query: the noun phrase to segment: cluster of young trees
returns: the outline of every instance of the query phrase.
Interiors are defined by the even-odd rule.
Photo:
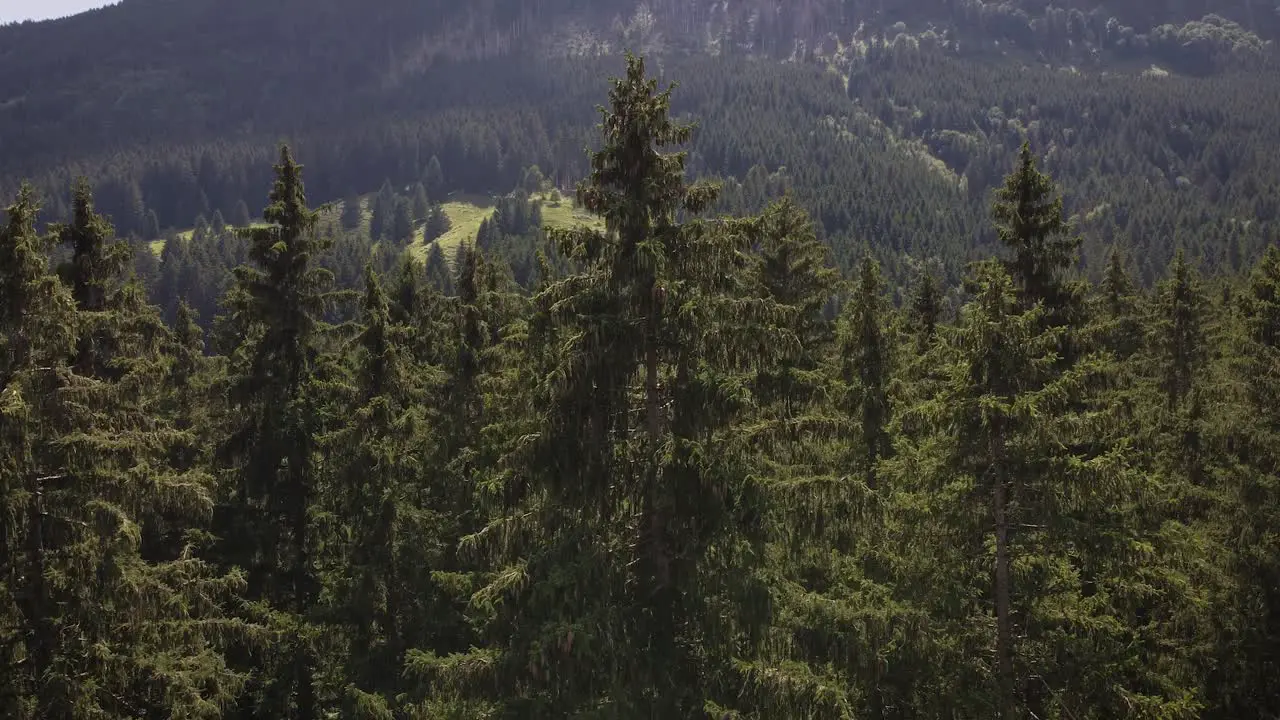
[[[502,262],[465,243],[443,293],[413,259],[369,260],[359,280],[344,281],[317,261],[334,241],[305,196],[301,168],[283,148],[262,223],[235,231],[244,249],[207,338],[185,304],[166,323],[129,272],[132,249],[95,210],[88,185],[76,185],[72,221],[38,233],[36,195],[20,191],[0,232],[0,712],[11,718],[623,718],[1268,717],[1280,712],[1279,637],[1280,249],[1271,246],[1252,270],[1210,284],[1180,252],[1151,292],[1131,280],[1122,247],[1112,251],[1101,283],[1091,287],[1074,269],[1078,249],[1055,186],[1025,145],[989,216],[1003,251],[968,268],[962,306],[953,307],[934,276],[923,272],[902,304],[892,302],[878,263],[865,254],[847,280],[835,269],[809,215],[788,198],[753,214],[708,218],[719,188],[687,179],[689,127],[671,118],[670,98],[632,57],[603,109],[603,138],[577,199],[605,225],[556,231],[526,291]]]

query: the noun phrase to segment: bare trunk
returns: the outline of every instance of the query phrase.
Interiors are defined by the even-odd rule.
[[[993,495],[993,503],[996,537],[995,600],[997,623],[997,656],[1001,719],[1013,720],[1015,713],[1013,692],[1014,686],[1012,660],[1012,628],[1010,614],[1011,581],[1008,543],[1009,529],[1007,515],[1007,489],[1003,479],[997,477]]]

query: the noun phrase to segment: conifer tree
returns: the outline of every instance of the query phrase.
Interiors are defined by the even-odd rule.
[[[1187,261],[1183,252],[1179,250],[1170,266],[1167,279],[1158,286],[1154,303],[1156,316],[1150,326],[1152,348],[1159,366],[1159,385],[1169,411],[1177,411],[1191,395],[1195,378],[1206,359],[1203,331],[1204,318],[1207,302],[1197,274]]]
[[[425,221],[430,211],[431,205],[427,191],[423,183],[419,181],[413,188],[411,197],[412,205],[412,216],[415,221]]]
[[[1099,290],[1098,301],[1100,305],[1098,315],[1105,323],[1101,341],[1104,347],[1112,352],[1121,360],[1128,359],[1142,347],[1142,332],[1137,289],[1125,266],[1125,258],[1118,247],[1113,247]]]
[[[451,222],[441,206],[438,204],[432,206],[426,220],[424,234],[425,242],[429,243],[439,239],[451,228]]]
[[[412,209],[409,199],[403,198],[398,198],[395,204],[391,225],[390,238],[397,247],[401,247],[410,243],[413,238],[415,227]]]
[[[850,409],[857,420],[859,431],[858,445],[862,450],[858,465],[869,488],[876,489],[876,463],[891,453],[891,440],[887,432],[890,416],[889,386],[891,374],[890,341],[885,328],[886,302],[879,266],[873,258],[865,256],[860,264],[853,296],[847,307],[842,345],[843,379],[855,399]]]
[[[397,199],[396,194],[388,179],[383,185],[378,193],[371,201],[370,238],[374,243],[392,235],[394,228],[394,217]]]
[[[1220,654],[1226,667],[1220,676],[1228,687],[1217,690],[1217,711],[1232,717],[1262,717],[1280,713],[1280,693],[1271,681],[1280,667],[1280,541],[1276,528],[1280,527],[1280,249],[1269,247],[1251,274],[1243,303],[1245,323],[1238,369],[1244,385],[1244,424],[1239,453],[1239,467],[1232,484],[1234,495],[1228,531],[1233,549],[1233,569],[1240,587],[1233,606],[1239,608],[1224,634],[1228,637]]]
[[[443,171],[439,158],[432,154],[423,172],[422,182],[429,197],[437,199],[441,198],[443,194],[445,185],[445,180]]]
[[[795,320],[794,330],[797,340],[797,355],[782,362],[778,368],[763,369],[757,381],[756,391],[762,403],[782,402],[782,414],[788,418],[796,413],[788,409],[793,403],[797,409],[811,402],[825,378],[818,372],[835,339],[834,323],[824,315],[835,295],[839,280],[837,271],[828,265],[829,250],[822,245],[807,214],[789,197],[769,207],[761,218],[761,279],[766,295],[779,304],[793,309]]]
[[[248,227],[253,222],[247,205],[243,199],[237,201],[231,216],[231,222],[233,226],[240,228]]]
[[[1056,195],[1056,189],[1051,178],[1037,169],[1035,156],[1025,141],[1020,151],[1017,168],[1009,175],[997,193],[992,215],[1000,242],[1013,252],[1013,257],[1004,263],[1008,271],[1017,284],[1021,306],[1025,309],[1043,302],[1047,321],[1060,326],[1071,319],[1072,305],[1077,302],[1080,289],[1063,276],[1075,261],[1081,240],[1071,234],[1071,228],[1064,215],[1062,199]]]
[[[938,324],[942,314],[943,293],[934,274],[928,268],[922,268],[913,289],[908,308],[908,319],[910,329],[915,336],[917,353],[923,354],[930,346],[936,337]]]
[[[363,220],[363,209],[361,200],[358,195],[353,194],[346,197],[343,202],[343,208],[340,221],[343,227],[347,230],[355,230],[360,227]]]
[[[240,343],[230,358],[231,410],[236,425],[222,448],[234,476],[222,534],[226,562],[247,570],[249,599],[268,603],[287,641],[270,664],[258,669],[257,703],[274,716],[314,720],[320,711],[315,678],[314,632],[308,621],[317,597],[311,515],[316,501],[315,451],[320,393],[308,390],[322,358],[323,314],[332,301],[332,274],[315,266],[314,258],[329,242],[316,233],[317,214],[308,208],[300,168],[287,148],[282,146],[274,184],[264,216],[267,225],[245,230],[252,265],[236,268],[236,285],[227,299],[229,327],[236,328]]]
[[[425,434],[423,380],[430,375],[414,367],[406,343],[409,327],[393,322],[389,302],[371,265],[365,267],[365,296],[360,308],[361,331],[354,341],[352,384],[343,389],[349,421],[319,441],[320,451],[332,460],[333,473],[317,501],[325,510],[323,516],[340,528],[339,538],[319,560],[330,616],[343,641],[338,653],[342,675],[349,684],[343,699],[344,717],[384,717],[401,688],[398,679],[409,642],[432,644],[422,630],[447,621],[432,601],[431,566],[423,567],[424,554],[414,549],[437,547],[441,524],[450,522],[449,516],[428,514],[425,471],[430,439]]]
[[[448,297],[455,294],[454,280],[453,275],[449,268],[442,249],[438,243],[431,243],[424,269],[427,284]],[[464,248],[466,243],[459,247]]]
[[[174,470],[167,462],[179,434],[166,424],[156,402],[165,365],[164,334],[154,310],[143,305],[141,290],[112,271],[108,225],[94,213],[87,189],[81,185],[72,229],[56,228],[58,235],[75,237],[82,252],[67,268],[68,287],[45,273],[46,261],[33,228],[36,209],[29,189],[22,192],[0,241],[6,346],[0,425],[6,482],[0,489],[7,513],[0,527],[6,562],[5,591],[15,602],[23,662],[16,666],[5,697],[11,716],[76,718],[132,716],[219,717],[242,680],[225,666],[220,646],[237,628],[221,619],[221,607],[241,585],[238,575],[219,577],[195,555],[195,537],[211,501],[211,478],[200,470]],[[149,559],[140,525],[161,512],[182,519],[192,539],[178,553]],[[109,376],[80,375],[68,364],[73,360],[88,372],[109,367]],[[76,306],[77,287],[86,306]]]
[[[764,304],[743,281],[750,234],[733,228],[676,223],[677,210],[696,215],[714,199],[713,188],[684,183],[684,155],[660,153],[660,147],[685,142],[690,131],[668,118],[669,94],[645,77],[643,61],[630,57],[626,77],[615,82],[604,118],[605,147],[592,156],[592,177],[579,188],[579,202],[605,219],[605,233],[583,227],[556,235],[558,246],[586,270],[547,286],[536,299],[539,329],[568,341],[533,405],[538,433],[514,449],[503,494],[514,500],[468,543],[491,551],[498,565],[494,581],[477,596],[494,615],[487,632],[495,645],[484,663],[508,683],[526,690],[499,700],[509,711],[525,717],[562,717],[586,711],[616,717],[686,717],[701,712],[714,695],[734,692],[733,660],[749,637],[749,549],[757,490],[741,470],[731,424],[736,403],[728,376],[769,344],[746,345]],[[460,683],[458,662],[442,662],[441,669]]]
[[[70,260],[59,269],[63,279],[70,286],[73,298],[83,317],[91,325],[82,331],[75,363],[76,371],[84,375],[100,376],[108,371],[108,364],[115,349],[110,346],[112,333],[106,323],[113,317],[107,303],[120,284],[131,259],[131,250],[126,243],[114,240],[114,230],[108,221],[94,211],[92,191],[87,182],[80,178],[73,187],[73,217],[71,223],[53,228],[58,241],[71,250]]]

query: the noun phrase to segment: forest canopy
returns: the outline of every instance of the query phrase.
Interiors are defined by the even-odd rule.
[[[1259,128],[1208,117],[1275,101],[1260,93],[1215,105],[1255,79],[1229,76],[1170,133],[1161,106],[1105,116],[1105,103],[1065,82],[1031,114],[973,105],[972,86],[1026,93],[1027,79],[962,71],[969,59],[885,47],[847,80],[808,65],[733,77],[714,60],[673,91],[644,59],[628,54],[608,85],[579,74],[581,133],[595,133],[571,199],[592,221],[550,224],[571,173],[499,151],[492,166],[439,152],[414,154],[372,130],[346,161],[366,174],[358,185],[325,168],[335,145],[281,145],[266,176],[251,172],[263,149],[183,150],[211,204],[192,204],[175,185],[172,207],[201,216],[190,236],[168,235],[157,258],[148,242],[172,221],[144,202],[144,231],[120,231],[100,210],[110,183],[73,182],[66,200],[20,186],[0,231],[0,715],[15,718],[628,718],[1269,717],[1280,713],[1280,614],[1280,254],[1263,213],[1238,230],[1234,214],[1276,200]],[[1103,235],[1076,221],[1082,201],[1124,204],[1130,234],[1166,221],[1176,189],[1127,179],[1184,171],[1194,198],[1215,178],[1223,195],[1199,205],[1209,217],[1177,237]],[[444,257],[442,199],[468,182],[509,188],[477,234]],[[924,161],[913,174],[869,151],[916,122],[938,123],[928,141],[952,173]],[[495,107],[441,112],[435,132],[490,137]],[[974,152],[961,135],[980,110],[1003,151]],[[1145,87],[1154,99],[1208,86],[1181,79]],[[545,140],[537,106],[505,120]],[[1076,128],[1063,108],[1089,103],[1097,124]],[[950,100],[922,92],[929,76],[958,83]],[[800,105],[831,120],[800,133]],[[862,188],[857,213],[836,199],[845,188]],[[724,88],[740,89],[757,110],[743,114]],[[1129,137],[1129,155],[1111,155],[1105,137]],[[695,129],[694,98],[712,130]],[[846,88],[866,114],[848,112]],[[435,237],[415,253],[415,232]],[[492,77],[519,77],[499,62]]]

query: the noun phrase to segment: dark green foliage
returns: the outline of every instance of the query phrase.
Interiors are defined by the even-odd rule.
[[[225,562],[247,571],[249,600],[267,602],[274,611],[275,630],[286,640],[257,664],[255,702],[277,717],[317,718],[320,699],[315,675],[317,634],[311,622],[318,595],[313,514],[318,488],[315,451],[321,416],[315,383],[321,358],[322,321],[331,299],[332,274],[313,266],[312,259],[326,244],[316,233],[317,214],[308,208],[299,168],[286,147],[281,149],[276,179],[264,217],[268,225],[242,231],[249,242],[249,265],[236,268],[237,283],[227,300],[229,322],[241,340],[229,358],[231,427],[222,451],[232,469],[220,532]]]
[[[363,211],[362,202],[359,196],[352,195],[347,197],[343,200],[341,222],[343,227],[348,230],[354,230],[360,227],[363,220]]]
[[[107,223],[93,212],[87,186],[78,186],[76,224],[58,230],[58,236],[76,242],[66,285],[47,273],[44,241],[34,233],[36,206],[29,189],[22,192],[0,237],[5,270],[0,285],[5,300],[0,435],[4,459],[0,532],[4,573],[0,625],[6,645],[4,681],[0,694],[6,716],[83,718],[140,716],[222,717],[244,679],[228,669],[223,653],[230,639],[248,640],[241,626],[222,617],[222,608],[244,589],[239,573],[220,576],[197,554],[213,499],[213,479],[205,468],[175,467],[169,454],[184,443],[184,432],[169,423],[158,400],[167,366],[166,333],[155,311],[142,303],[140,290],[122,277]],[[188,539],[172,553],[156,546],[142,529],[161,514],[180,524]]]
[[[1271,246],[1267,155],[1236,139],[1273,104],[1264,92],[1236,119],[1198,120],[1208,101],[1173,102],[1196,89],[1236,110],[1229,92],[1181,78],[1110,78],[1083,100],[1065,72],[1014,122],[1013,100],[1042,69],[980,73],[964,50],[870,40],[851,64],[851,106],[809,48],[789,65],[733,60],[747,42],[782,53],[803,13],[760,14],[754,24],[726,22],[722,59],[664,55],[665,70],[688,78],[681,93],[664,92],[635,56],[612,86],[594,151],[580,159],[596,75],[577,61],[475,61],[489,82],[477,83],[450,60],[380,78],[429,118],[389,129],[375,118],[355,142],[303,140],[329,166],[307,176],[345,206],[311,210],[292,151],[282,147],[270,181],[261,150],[205,149],[172,162],[133,157],[146,177],[97,170],[98,204],[84,181],[47,201],[57,222],[41,235],[35,191],[23,185],[0,231],[0,715],[7,718],[302,718],[883,720],[917,718],[1270,718],[1280,711],[1280,542],[1280,252]],[[955,8],[956,28],[983,24],[1017,50],[1033,30],[1050,58],[1073,57],[1075,43],[1136,59],[1129,35],[1096,18],[1018,4],[1046,24],[1034,27],[992,5]],[[440,204],[452,192],[514,189],[451,258],[434,240],[450,229]],[[543,229],[543,192],[581,177],[576,200],[603,224]],[[122,234],[157,235],[159,219],[200,217],[190,235],[171,232],[154,259],[141,239],[116,240],[107,210]],[[251,226],[240,195],[271,182],[264,224]],[[353,189],[378,187],[369,238]],[[392,25],[420,11],[391,0],[376,15]],[[1177,211],[1159,177],[1186,169]],[[1023,150],[985,218],[984,206],[1017,145]],[[1090,108],[1089,135],[1067,126],[1074,102]],[[1025,139],[1044,149],[1062,191],[1040,169]],[[709,120],[699,132],[675,118],[700,107]],[[283,74],[278,91],[298,104],[326,101],[295,92]],[[1142,232],[1191,219],[1173,240]],[[941,82],[949,89],[931,106],[919,92]],[[1196,129],[1174,143],[1165,128],[1180,121]],[[507,26],[536,26],[542,16],[515,14]],[[1223,74],[1220,87],[1266,85]],[[427,250],[406,242],[424,223]],[[338,0],[298,19],[340,12]],[[1235,63],[1215,50],[1200,65]],[[915,23],[912,7],[883,8]],[[550,82],[583,103],[569,108]]]
[[[430,211],[431,205],[427,192],[423,183],[419,182],[414,186],[411,197],[412,203],[412,216],[415,221],[425,221]]]
[[[431,207],[425,222],[424,241],[428,243],[433,242],[449,231],[451,224],[449,219],[439,204]]]
[[[402,247],[411,242],[414,236],[415,226],[413,211],[409,200],[403,197],[396,200],[394,212],[392,218],[389,238],[395,246]]]

